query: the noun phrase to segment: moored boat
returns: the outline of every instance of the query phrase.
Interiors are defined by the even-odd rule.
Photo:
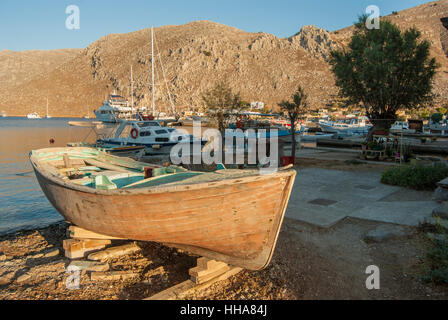
[[[257,270],[267,267],[272,256],[296,174],[295,170],[286,168],[271,174],[262,174],[257,170],[221,170],[213,172],[194,172],[177,166],[161,167],[112,156],[91,148],[50,148],[32,151],[30,159],[40,186],[51,203],[65,219],[82,228],[98,233],[114,237],[145,241],[153,241],[177,247],[206,257],[251,270]]]
[[[36,112],[34,112],[27,115],[28,120],[29,119],[41,119],[41,116]]]

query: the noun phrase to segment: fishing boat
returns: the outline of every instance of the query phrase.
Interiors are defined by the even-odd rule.
[[[27,115],[28,120],[29,119],[41,119],[41,116],[36,112],[34,112]]]
[[[367,117],[362,117],[358,118],[355,118],[343,120],[335,121],[328,121],[320,120],[318,124],[322,130],[322,131],[332,133],[337,133],[342,136],[359,135],[367,134],[369,130],[372,126],[369,122]]]
[[[335,135],[332,133],[328,133],[318,132],[313,133],[315,134],[306,133],[302,133],[300,136],[300,141],[305,142],[314,142],[321,139],[329,139],[333,137]]]
[[[187,116],[189,117],[180,118],[178,122],[173,124],[173,125],[184,126],[192,127],[194,124],[195,123],[200,123],[202,127],[211,127],[212,125],[212,123],[208,119],[204,117],[194,116]]]
[[[98,139],[97,144],[106,147],[129,146],[144,146],[145,148],[146,154],[151,155],[169,154],[173,146],[180,144],[190,144],[198,141],[203,146],[206,142],[190,134],[186,134],[170,127],[165,127],[161,125],[159,121],[121,121],[119,125],[111,137]]]
[[[270,174],[261,174],[259,170],[218,170],[214,172],[203,172],[191,171],[175,166],[163,167],[112,156],[92,148],[48,148],[31,151],[30,160],[41,188],[48,199],[66,220],[84,229],[113,237],[135,240],[157,242],[172,246],[206,257],[251,270],[263,269],[268,265],[273,254],[296,174],[295,170],[286,167]]]

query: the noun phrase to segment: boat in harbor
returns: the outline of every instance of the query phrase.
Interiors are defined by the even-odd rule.
[[[67,221],[87,230],[112,237],[144,241],[152,241],[176,247],[189,252],[250,270],[260,270],[268,265],[272,257],[297,171],[286,167],[270,174],[261,174],[259,170],[219,170],[212,172],[189,171],[181,167],[174,166],[162,167],[113,156],[92,148],[49,148],[31,151],[30,160],[41,188],[50,202]]]
[[[112,133],[110,137],[105,137],[101,139],[98,139],[97,144],[103,147],[132,146],[144,146],[147,155],[156,155],[169,154],[173,146],[180,144],[190,144],[198,142],[203,146],[206,142],[190,134],[186,134],[170,127],[165,127],[161,125],[159,121],[121,121],[116,130]]]
[[[29,119],[41,119],[41,116],[36,112],[34,112],[29,114],[26,117]]]
[[[95,143],[94,144],[81,142],[71,142],[67,143],[67,147],[85,147],[94,148],[98,150],[114,156],[130,158],[136,160],[140,160],[145,154],[145,146],[130,146],[112,147],[106,148],[102,146]]]
[[[125,98],[119,95],[111,94],[108,99],[104,103],[104,104],[94,111],[97,120],[107,123],[116,123],[123,119],[130,119],[135,117],[133,109]]]
[[[337,133],[341,136],[362,135],[367,134],[369,130],[372,126],[369,122],[367,117],[361,117],[357,118],[354,118],[336,121],[328,121],[320,120],[318,123],[323,132],[330,133]]]
[[[391,126],[390,131],[390,132],[395,133],[416,133],[416,130],[410,129],[409,123],[406,121],[397,121]]]

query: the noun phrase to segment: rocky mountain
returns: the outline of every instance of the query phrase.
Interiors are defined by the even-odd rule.
[[[227,79],[234,90],[241,93],[242,98],[247,101],[264,101],[270,108],[291,95],[300,83],[308,92],[310,104],[317,108],[331,102],[337,90],[327,61],[331,50],[345,46],[349,42],[353,27],[331,32],[311,26],[304,27],[294,36],[284,39],[265,33],[250,33],[209,21],[198,21],[180,26],[166,26],[155,29],[156,103],[158,109],[165,110],[169,107],[166,87],[170,89],[176,109],[181,109],[200,106],[202,94],[222,79]],[[2,59],[4,52],[0,53],[0,109],[11,115],[23,115],[33,111],[44,113],[48,93],[51,115],[84,115],[88,106],[90,111],[100,106],[106,95],[114,91],[129,98],[130,68],[132,64],[134,79],[134,99],[138,105],[151,105],[151,40],[149,28],[126,34],[112,34],[102,38],[82,50],[50,51],[30,58],[20,71],[8,64],[7,59]],[[448,80],[448,30],[444,25],[448,25],[448,0],[429,3],[385,17],[403,28],[416,26],[433,45],[432,52],[442,66],[437,76],[436,90],[446,101]],[[20,56],[25,53],[13,53]]]

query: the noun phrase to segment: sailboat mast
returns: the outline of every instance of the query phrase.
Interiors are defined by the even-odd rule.
[[[154,78],[154,44],[153,37],[154,39],[153,26],[151,29],[151,48],[152,52],[151,56],[152,66],[152,113],[154,117],[155,115],[155,97]]]
[[[46,115],[48,119],[48,97],[45,99],[47,100],[46,109]]]
[[[134,110],[134,104],[133,89],[133,73],[132,64],[131,67],[131,84],[130,82],[131,86],[131,109],[133,113]]]

